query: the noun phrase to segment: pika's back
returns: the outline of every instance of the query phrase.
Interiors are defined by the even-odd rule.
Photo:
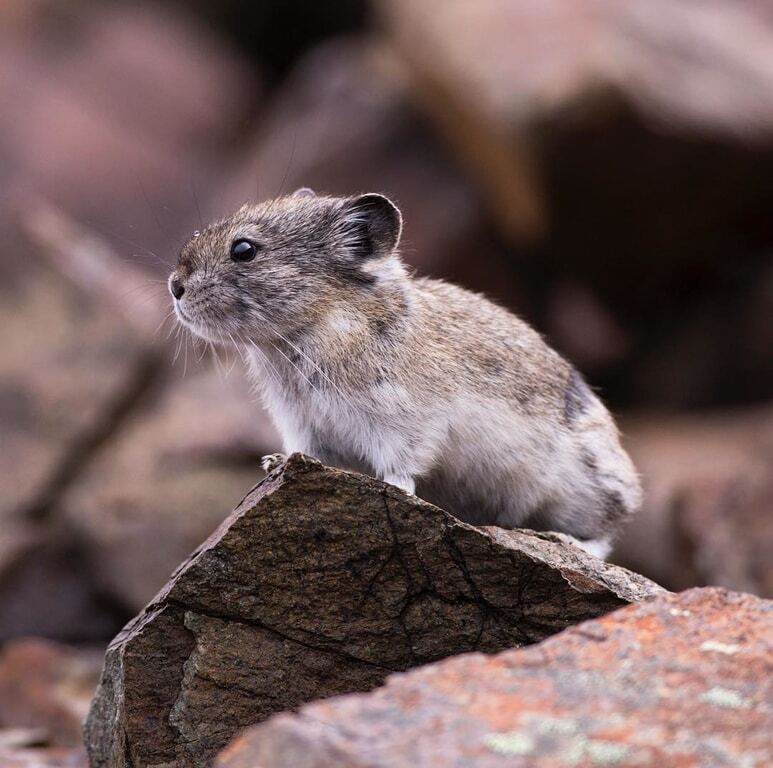
[[[443,281],[427,278],[413,279],[422,313],[421,332],[426,340],[424,347],[448,366],[470,392],[511,400],[530,413],[558,413],[564,409],[568,385],[574,369],[542,339],[540,334],[517,316],[483,296]]]

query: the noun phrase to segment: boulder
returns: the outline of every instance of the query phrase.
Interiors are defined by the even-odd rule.
[[[494,656],[470,654],[391,677],[383,688],[369,694],[339,697],[305,706],[296,714],[281,714],[248,731],[220,754],[218,768],[327,768],[334,765],[349,768],[443,768],[470,764],[478,768],[568,768],[578,766],[700,766],[764,768],[773,760],[770,669],[773,604],[755,597],[716,589],[697,589],[621,609],[608,616],[576,626],[532,648],[508,651]]]
[[[205,766],[239,729],[321,696],[373,689],[389,674],[467,650],[494,651],[536,642],[573,624],[662,592],[660,587],[639,576],[592,558],[555,534],[476,528],[462,523],[436,507],[372,478],[329,468],[298,453],[254,488],[226,521],[176,572],[161,593],[118,635],[108,648],[103,675],[86,724],[86,742],[93,768],[131,766]]]

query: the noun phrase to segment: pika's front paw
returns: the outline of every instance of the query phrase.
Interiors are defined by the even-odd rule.
[[[287,457],[281,453],[274,453],[262,457],[261,462],[261,466],[266,473],[270,473],[284,463]]]

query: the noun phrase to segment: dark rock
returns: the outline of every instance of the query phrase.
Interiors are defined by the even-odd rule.
[[[325,467],[297,454],[250,493],[213,536],[180,567],[165,588],[109,646],[102,679],[87,722],[86,739],[92,766],[204,766],[240,728],[317,697],[374,688],[390,673],[468,650],[493,651],[538,641],[570,625],[663,591],[648,580],[601,562],[549,534],[472,528],[430,505],[371,478]]]
[[[298,714],[281,714],[248,731],[222,752],[217,764],[221,768],[325,768],[336,765],[348,768],[443,768],[470,764],[478,768],[568,768],[572,766],[715,766],[761,768],[771,764],[770,660],[773,607],[770,602],[715,588],[662,597],[574,627],[532,648],[507,651],[495,656],[470,654],[389,678],[385,687],[369,694],[340,697],[304,706]]]

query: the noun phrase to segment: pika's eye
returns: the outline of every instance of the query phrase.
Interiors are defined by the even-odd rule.
[[[245,239],[238,239],[232,243],[230,255],[231,255],[232,260],[239,262],[247,262],[253,260],[257,254],[258,246],[250,241]]]

